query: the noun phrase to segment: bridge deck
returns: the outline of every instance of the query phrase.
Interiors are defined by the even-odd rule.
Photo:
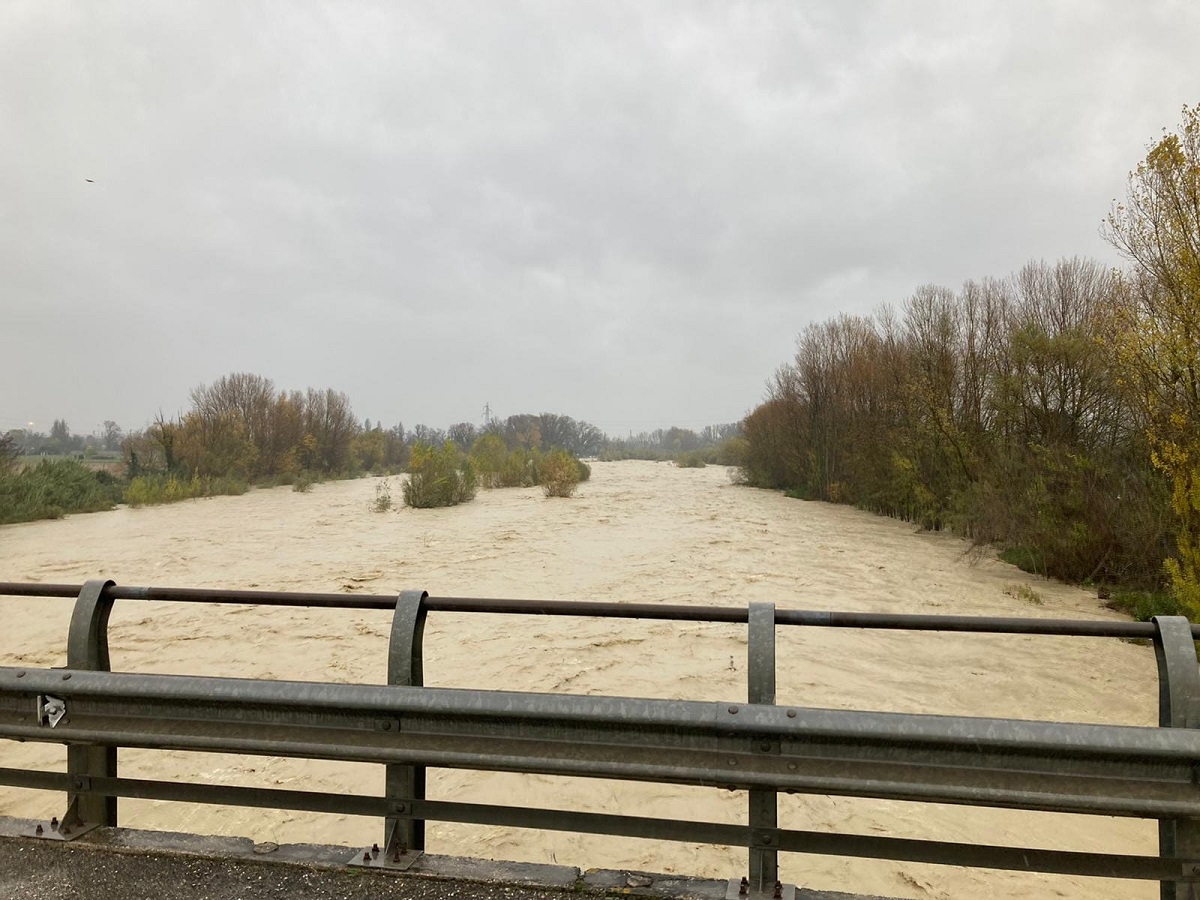
[[[0,817],[0,896],[12,900],[141,900],[346,900],[565,900],[569,896],[621,895],[674,900],[724,900],[727,882],[655,874],[604,870],[581,871],[571,867],[504,862],[435,855],[425,855],[404,875],[346,867],[354,848],[318,845],[283,845],[266,852],[245,838],[209,837],[118,828],[100,829],[69,843],[22,837],[22,833],[35,827],[34,821]],[[795,900],[883,900],[864,896],[799,889]]]

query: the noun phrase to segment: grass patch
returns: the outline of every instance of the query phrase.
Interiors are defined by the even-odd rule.
[[[206,478],[195,476],[190,479],[164,475],[145,475],[133,478],[124,492],[124,501],[132,506],[158,505],[196,498],[223,495],[243,495],[248,489],[247,483],[240,478],[229,476]]]
[[[1028,547],[1011,547],[1000,551],[998,555],[1000,560],[1031,574],[1044,574],[1044,568],[1039,557]]]
[[[1155,616],[1189,616],[1187,611],[1170,593],[1161,591],[1118,591],[1104,604],[1107,608],[1126,614],[1138,621],[1148,621]]]
[[[1034,605],[1043,605],[1044,601],[1039,592],[1031,586],[1026,584],[1011,584],[1004,589],[1004,593],[1009,596],[1019,599]]]
[[[796,488],[790,488],[783,491],[785,497],[799,500],[808,501],[812,501],[816,499],[812,493],[806,489]],[[749,484],[749,481],[744,481],[743,483]]]

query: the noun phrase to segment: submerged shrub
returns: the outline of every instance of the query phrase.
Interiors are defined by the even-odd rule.
[[[156,505],[209,496],[244,494],[248,489],[247,481],[235,476],[206,478],[196,475],[188,478],[171,475],[142,475],[132,479],[124,492],[124,501],[131,506]]]
[[[167,503],[203,496],[207,493],[205,481],[197,476],[190,479],[185,479],[163,475],[145,475],[133,478],[124,493],[125,502],[134,507]]]
[[[541,484],[546,497],[568,497],[572,496],[580,481],[579,461],[565,451],[555,450],[542,457],[540,469]]]
[[[382,482],[378,482],[375,486],[375,498],[372,505],[373,512],[381,513],[386,512],[392,508],[393,503],[392,499],[390,481],[385,478]]]
[[[690,451],[676,456],[675,461],[676,466],[680,468],[704,468],[707,464],[704,455],[701,451]]]
[[[403,496],[405,505],[416,508],[429,508],[455,505],[473,499],[477,490],[477,478],[474,466],[468,458],[462,456],[452,441],[448,441],[440,448],[419,444],[413,447],[410,460],[409,475],[403,486]]]
[[[471,460],[477,473],[480,486],[489,489],[501,486],[501,475],[509,454],[503,439],[497,434],[489,432],[477,438],[471,450]]]
[[[540,466],[542,458],[538,451],[529,451],[519,448],[510,452],[504,460],[499,475],[497,486],[502,487],[530,487],[540,483]]]
[[[515,448],[509,451],[500,435],[488,433],[477,439],[472,448],[470,460],[476,470],[481,486],[488,488],[511,487],[530,487],[544,484],[547,461],[557,454],[564,455],[572,461],[576,474],[575,483],[586,481],[592,476],[590,467],[567,451],[557,449],[545,455],[537,449]]]

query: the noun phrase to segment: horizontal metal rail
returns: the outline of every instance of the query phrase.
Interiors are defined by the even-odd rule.
[[[735,846],[751,844],[756,836],[750,826],[732,824],[431,800],[397,802],[392,798],[222,785],[181,783],[139,779],[91,777],[86,788],[95,793],[126,798],[292,810],[360,816],[400,816],[455,823],[550,830]],[[797,830],[777,829],[772,835],[780,851],[981,867],[994,869],[1151,880],[1178,879],[1189,861],[1151,856],[1093,853]],[[68,791],[81,789],[83,783],[75,776],[60,773],[0,768],[0,784],[25,788]]]
[[[1200,816],[1200,789],[1192,774],[1200,759],[1200,731],[1072,724],[633,698],[535,694],[432,688],[260,681],[204,677],[0,668],[0,739],[224,752],[607,778],[679,784],[885,798],[1054,811],[1143,817]],[[55,727],[45,724],[37,705],[46,696],[62,700],[64,715]]]
[[[1157,630],[1150,622],[904,614],[778,609],[775,614],[775,624],[797,626],[977,633],[1154,639]],[[424,604],[429,612],[486,613],[707,622],[747,623],[748,609],[740,607],[702,606],[651,603],[437,597],[429,597]],[[105,595],[115,600],[131,600],[394,611],[396,595],[347,595],[343,594],[187,588],[111,586]],[[0,583],[0,596],[75,598],[82,585]],[[1193,637],[1200,639],[1200,625],[1191,625]]]
[[[1200,677],[1195,650],[1200,628],[1177,616],[1135,622],[780,610],[765,602],[745,608],[644,603],[430,597],[423,590],[385,596],[120,586],[98,579],[84,585],[0,584],[0,597],[76,597],[67,644],[67,669],[0,667],[0,739],[66,744],[67,774],[0,768],[0,784],[67,790],[70,829],[117,824],[118,796],[296,809],[382,817],[387,847],[422,851],[425,819],[737,845],[747,848],[752,895],[765,898],[778,877],[779,851],[870,857],[1028,871],[1159,879],[1163,898],[1183,899],[1200,875]],[[775,705],[776,628],[779,624],[795,626],[1153,639],[1159,675],[1159,728],[788,707]],[[468,612],[747,624],[747,700],[741,703],[424,688],[423,631],[428,612]],[[389,611],[392,615],[387,686],[111,673],[106,627],[116,600],[217,603]],[[1159,857],[1057,851],[789,830],[778,827],[778,792],[850,796],[1158,819]],[[703,786],[748,791],[748,825],[739,825],[426,800],[425,771],[428,766]],[[117,750],[124,747],[218,752],[379,763],[385,765],[384,798],[205,784],[183,784],[117,778]]]

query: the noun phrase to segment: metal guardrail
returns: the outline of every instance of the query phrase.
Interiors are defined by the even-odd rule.
[[[745,846],[749,854],[747,878],[731,880],[730,896],[789,891],[779,883],[779,851],[891,859],[1015,870],[1159,880],[1164,897],[1185,897],[1200,877],[1200,674],[1195,647],[1197,627],[1176,616],[1147,623],[888,615],[780,610],[765,602],[742,608],[438,598],[414,590],[392,597],[121,587],[97,579],[82,586],[0,584],[0,596],[77,597],[68,636],[67,669],[0,667],[0,738],[66,744],[67,774],[0,767],[0,784],[67,792],[67,811],[46,837],[72,838],[95,826],[116,826],[118,796],[378,816],[384,819],[384,848],[366,852],[359,864],[404,869],[424,848],[427,819]],[[778,624],[815,626],[1153,638],[1161,681],[1159,729],[775,706],[775,631]],[[460,611],[738,622],[748,625],[748,703],[704,702],[431,688],[423,686],[422,635],[429,611]],[[111,673],[107,637],[108,615],[117,599],[393,609],[387,686]],[[1112,855],[780,829],[776,803],[780,791],[1151,818],[1159,820],[1160,856]],[[424,797],[427,766],[611,778],[747,790],[748,825],[434,801]],[[387,768],[383,797],[120,778],[117,769],[118,747],[212,751],[381,763]]]

